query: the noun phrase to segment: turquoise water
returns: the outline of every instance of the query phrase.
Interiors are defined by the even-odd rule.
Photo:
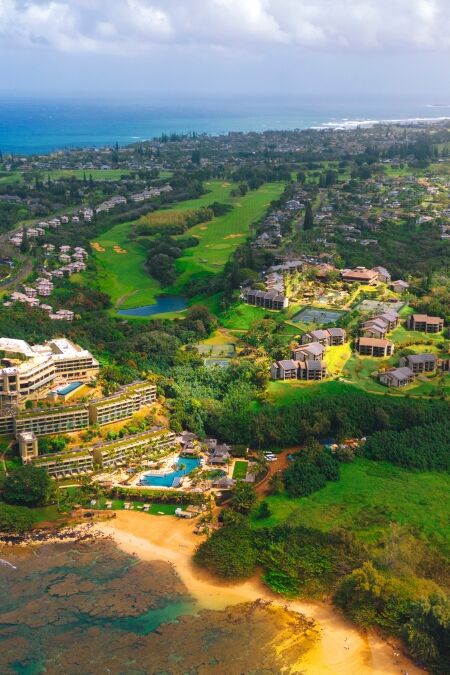
[[[145,475],[141,478],[140,483],[142,485],[171,487],[175,479],[187,475],[201,464],[201,460],[196,458],[179,458],[176,470],[164,475]]]
[[[73,382],[60,389],[57,389],[57,394],[62,395],[66,395],[70,393],[81,386],[84,383],[80,382]]]
[[[428,101],[416,101],[403,98],[384,100],[377,98],[360,100],[328,98],[291,98],[276,96],[270,98],[256,97],[193,99],[172,96],[146,102],[126,102],[95,100],[2,99],[0,103],[0,148],[4,154],[10,152],[24,154],[45,153],[58,148],[103,146],[117,142],[123,145],[172,133],[204,132],[213,135],[236,131],[257,131],[288,129],[302,129],[340,124],[351,125],[353,121],[380,120],[396,120],[422,118],[437,118],[450,114],[449,107],[430,106]]]
[[[149,305],[128,309],[118,310],[118,314],[126,316],[136,316],[144,317],[162,313],[177,312],[186,309],[188,305],[185,299],[180,296],[160,296],[156,298],[156,303]]]

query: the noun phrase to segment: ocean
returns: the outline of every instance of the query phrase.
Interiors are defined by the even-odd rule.
[[[45,153],[58,149],[82,147],[99,147],[117,142],[122,145],[157,137],[162,134],[195,132],[215,135],[232,131],[254,131],[338,127],[350,128],[358,124],[380,121],[431,120],[450,116],[450,104],[401,100],[348,100],[301,98],[243,98],[185,99],[172,97],[145,102],[124,102],[100,100],[79,100],[0,99],[0,150],[4,153],[24,154]]]

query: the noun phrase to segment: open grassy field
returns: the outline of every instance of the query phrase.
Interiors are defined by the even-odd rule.
[[[268,184],[238,200],[230,198],[231,185],[213,181],[205,184],[209,192],[197,199],[187,200],[176,205],[177,212],[200,208],[216,201],[231,203],[236,207],[225,216],[214,218],[212,222],[190,228],[186,234],[198,236],[200,240],[200,245],[192,249],[186,249],[185,256],[177,261],[181,276],[174,287],[165,290],[147,273],[144,267],[146,252],[139,243],[127,240],[132,224],[124,223],[116,225],[95,240],[94,247],[100,289],[110,295],[116,308],[129,308],[152,304],[158,294],[162,291],[177,293],[193,274],[204,271],[217,272],[221,270],[231,254],[237,246],[247,236],[251,224],[263,215],[270,201],[280,194],[283,187],[282,183]]]
[[[303,382],[302,381],[272,381],[268,383],[267,392],[270,403],[281,406],[288,405],[309,398],[318,394],[338,394],[344,396],[346,392],[354,391],[353,385],[335,380],[320,382]]]
[[[271,319],[278,320],[280,319],[280,312],[271,311],[261,308],[248,305],[244,303],[240,303],[231,307],[224,312],[221,313],[219,319],[222,326],[232,330],[245,331],[249,330],[254,323],[263,319],[269,316]]]
[[[255,527],[265,527],[284,522],[294,525],[303,525],[327,531],[340,527],[353,531],[363,540],[370,542],[376,541],[392,522],[408,525],[416,529],[443,550],[450,551],[450,531],[448,527],[450,516],[450,501],[441,498],[450,492],[450,476],[444,473],[430,472],[414,472],[382,462],[358,459],[351,464],[341,465],[341,481],[328,483],[326,487],[308,497],[292,499],[285,495],[269,496],[267,500],[272,514],[269,518],[259,521],[255,514],[252,522]]]

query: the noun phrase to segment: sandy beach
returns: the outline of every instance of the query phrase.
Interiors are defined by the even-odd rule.
[[[379,675],[396,675],[400,674],[419,675],[426,672],[416,666],[403,655],[395,642],[383,639],[374,633],[362,634],[329,604],[298,601],[287,601],[273,594],[256,578],[234,584],[224,584],[196,567],[192,563],[192,554],[202,539],[194,534],[192,522],[134,512],[118,512],[115,519],[95,525],[94,531],[113,538],[121,550],[145,560],[162,560],[172,564],[179,576],[201,608],[219,610],[231,605],[258,599],[269,600],[313,619],[320,625],[321,638],[317,645],[307,656],[302,664],[302,672],[308,675]]]

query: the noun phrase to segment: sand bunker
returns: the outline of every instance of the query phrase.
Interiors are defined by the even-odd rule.
[[[207,226],[203,225],[204,226],[200,226],[199,229],[202,230],[207,230],[208,228]]]
[[[113,249],[116,253],[121,254],[127,254],[128,252],[128,251],[122,248],[118,245],[114,245],[116,246],[113,246]]]
[[[224,237],[224,239],[231,239],[240,238],[245,236],[245,234],[241,233],[237,233],[235,234],[230,234]]]
[[[105,248],[101,246],[98,242],[91,242],[91,244],[92,248],[98,252],[104,252],[105,250]]]

